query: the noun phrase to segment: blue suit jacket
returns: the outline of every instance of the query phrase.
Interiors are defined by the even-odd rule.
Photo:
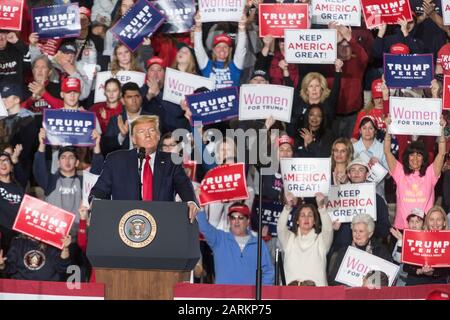
[[[138,166],[138,156],[136,148],[131,150],[118,150],[108,155],[106,159],[100,176],[97,182],[92,189],[90,194],[90,198],[94,197],[102,199],[123,200],[140,200],[140,180]],[[173,201],[177,192],[183,201],[193,201],[197,203],[196,197],[190,180],[181,165],[177,165],[172,162],[170,153],[157,151],[155,155],[155,159],[153,171],[153,201]]]

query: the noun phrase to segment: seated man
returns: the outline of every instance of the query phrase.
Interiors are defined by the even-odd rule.
[[[214,262],[216,279],[215,284],[243,284],[254,285],[256,281],[257,257],[257,238],[253,235],[249,229],[250,221],[250,209],[244,204],[235,203],[228,209],[228,216],[230,227],[230,232],[226,232],[215,228],[208,222],[205,212],[201,211],[197,216],[200,231],[204,236],[212,250],[214,255]],[[262,244],[262,283],[266,285],[272,285],[274,281],[274,268],[272,264],[270,254],[264,242]]]

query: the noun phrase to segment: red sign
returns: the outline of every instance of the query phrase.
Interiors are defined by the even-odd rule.
[[[226,164],[212,169],[208,171],[201,183],[199,199],[201,207],[210,203],[217,202],[246,199],[249,197],[246,185],[245,166],[242,162],[235,164]]]
[[[408,0],[361,0],[362,11],[363,13],[367,28],[373,28],[380,25],[384,23],[389,24],[398,24],[398,20],[404,18],[408,21],[412,21],[412,15],[410,5]]]
[[[299,4],[259,4],[259,23],[260,37],[263,37],[267,35],[271,35],[274,37],[283,38],[285,29],[309,29],[309,21],[308,4],[304,3]]]
[[[450,76],[444,75],[443,89],[442,108],[444,110],[450,110]]]
[[[24,195],[23,199],[13,226],[13,230],[17,231],[53,246],[54,246],[62,250],[63,246],[61,239],[69,233],[75,218],[74,214],[40,200],[27,195]]]
[[[450,267],[450,230],[440,231],[430,231],[408,230],[406,229],[403,234],[402,255],[402,262],[405,263],[421,266],[428,265],[432,267]]]
[[[184,168],[186,173],[190,179],[192,181],[196,181],[196,172],[197,162],[192,160],[184,160],[183,163],[183,168]]]
[[[0,29],[15,30],[20,31],[22,27],[23,4],[24,6],[23,0],[0,0]]]

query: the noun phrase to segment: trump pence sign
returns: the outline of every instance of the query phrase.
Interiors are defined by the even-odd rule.
[[[402,262],[405,263],[421,266],[428,265],[432,267],[450,267],[450,230],[436,231],[432,231],[410,230],[406,229],[403,234],[402,255]]]

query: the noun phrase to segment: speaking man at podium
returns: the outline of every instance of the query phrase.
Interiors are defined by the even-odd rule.
[[[131,125],[132,141],[136,148],[129,150],[120,150],[110,153],[106,159],[100,176],[90,193],[90,201],[94,198],[116,200],[173,201],[177,192],[183,201],[188,202],[190,220],[193,221],[198,211],[197,201],[192,184],[181,165],[174,164],[171,159],[171,154],[157,150],[158,143],[160,138],[159,125],[159,116],[150,115],[144,115],[135,119]]]

